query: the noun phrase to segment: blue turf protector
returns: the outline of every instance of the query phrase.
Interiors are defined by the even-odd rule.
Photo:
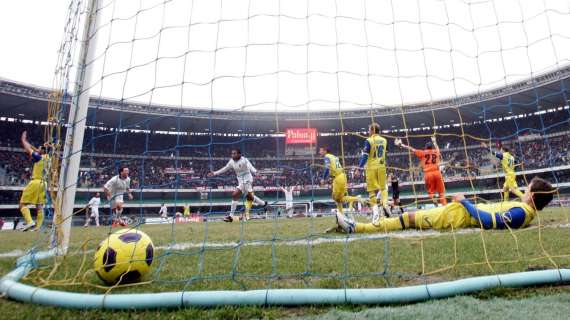
[[[0,279],[0,292],[13,300],[51,306],[76,309],[149,309],[195,307],[210,307],[230,305],[256,305],[260,306],[275,305],[297,306],[302,305],[374,304],[394,304],[418,302],[433,299],[445,298],[500,287],[519,287],[570,282],[570,269],[555,269],[487,276],[475,277],[439,283],[395,288],[365,289],[269,289],[242,291],[197,291],[127,294],[97,294],[75,293],[44,289],[23,284],[18,282],[23,277],[33,268],[36,259],[49,257],[54,253],[38,253],[31,256],[30,254],[21,258],[16,268]]]

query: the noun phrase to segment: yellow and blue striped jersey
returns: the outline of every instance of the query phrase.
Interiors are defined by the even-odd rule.
[[[329,153],[328,153],[324,156],[325,170],[323,177],[325,180],[330,174],[330,177],[334,178],[339,175],[344,174],[344,170],[340,162],[339,158]]]
[[[32,155],[32,161],[34,162],[32,170],[32,174],[31,178],[37,180],[44,180],[44,171],[46,167],[49,160],[49,156],[47,155],[41,155],[38,153],[34,152]]]
[[[386,162],[385,160],[386,156],[387,144],[387,140],[383,137],[377,134],[374,134],[365,140],[363,154],[360,160],[359,166],[362,167],[372,168],[376,167],[385,166]]]
[[[502,152],[493,152],[493,153],[500,161],[500,163],[504,171],[507,176],[514,176],[515,174],[515,168],[516,162],[514,156],[508,152],[500,153]]]
[[[512,155],[508,152],[504,152],[503,154],[502,152],[502,157],[500,162],[505,174],[510,175],[514,175],[515,173],[515,159],[513,155]]]
[[[508,227],[514,229],[527,227],[536,216],[536,210],[530,206],[522,202],[514,201],[508,201],[496,203],[480,204],[474,205],[468,200],[462,200],[461,202],[475,221],[480,222],[484,229],[504,229]]]

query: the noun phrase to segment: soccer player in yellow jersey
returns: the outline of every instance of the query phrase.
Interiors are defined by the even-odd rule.
[[[378,221],[380,217],[378,203],[378,198],[380,195],[384,215],[389,216],[391,211],[388,208],[388,194],[386,186],[386,163],[387,139],[379,135],[380,127],[379,123],[374,123],[369,126],[369,137],[365,140],[363,152],[359,164],[360,169],[365,168],[365,173],[367,188],[369,195],[369,203],[372,208],[373,216],[372,221]],[[357,169],[356,174],[359,175],[359,169]]]
[[[554,187],[547,181],[536,176],[531,181],[527,190],[520,201],[507,201],[496,203],[479,204],[475,205],[461,194],[454,196],[454,202],[441,207],[413,212],[407,212],[397,217],[380,220],[378,224],[354,222],[341,214],[337,214],[337,223],[347,233],[382,232],[396,231],[406,229],[454,229],[476,227],[487,229],[517,229],[527,227],[535,217],[537,212],[543,209],[553,198]]]
[[[36,148],[29,143],[27,139],[27,133],[25,130],[21,136],[21,143],[26,153],[30,155],[33,164],[31,180],[23,190],[19,205],[19,209],[24,217],[25,223],[19,230],[27,231],[36,226],[35,230],[39,229],[42,225],[44,216],[43,207],[46,201],[46,182],[44,176],[44,171],[46,168],[49,160],[48,151],[49,145],[45,144],[39,148]],[[37,212],[37,222],[33,221],[28,205],[35,205]]]
[[[183,215],[186,220],[189,219],[190,215],[190,209],[188,204],[186,203],[183,207]]]
[[[339,213],[343,213],[343,204],[349,202],[358,201],[357,197],[346,196],[348,190],[347,183],[347,177],[338,157],[331,154],[328,147],[323,146],[319,148],[319,153],[324,159],[324,167],[325,169],[322,177],[321,184],[325,184],[326,180],[330,178],[332,179],[332,197],[336,204]]]
[[[503,187],[503,200],[508,202],[509,198],[510,192],[512,192],[518,197],[522,199],[523,194],[518,188],[516,180],[515,167],[518,165],[514,157],[505,146],[501,146],[501,151],[493,151],[490,147],[489,149],[492,154],[498,158],[505,174],[505,181]],[[487,143],[482,143],[483,148],[487,148]]]

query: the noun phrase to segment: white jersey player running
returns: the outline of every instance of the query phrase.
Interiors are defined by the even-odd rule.
[[[288,219],[293,217],[294,210],[293,205],[293,188],[294,187],[290,186],[288,187],[281,187],[280,190],[284,193],[285,197],[285,211],[287,215]]]
[[[162,220],[167,220],[168,218],[168,211],[167,207],[165,203],[164,202],[160,208],[159,213],[159,214]]]
[[[225,166],[219,170],[208,173],[208,177],[216,176],[225,173],[231,169],[235,172],[238,183],[236,190],[232,193],[232,200],[230,214],[224,218],[224,221],[231,222],[235,219],[234,215],[237,207],[239,198],[242,194],[246,194],[245,208],[245,212],[244,216],[245,220],[249,219],[250,210],[253,204],[267,206],[267,201],[264,201],[253,194],[253,175],[257,173],[257,171],[250,162],[249,160],[241,155],[241,150],[237,148],[233,148],[231,152],[231,158]]]
[[[126,225],[121,218],[121,215],[123,210],[124,202],[123,197],[124,193],[128,193],[129,200],[132,200],[133,198],[130,188],[129,168],[125,167],[119,167],[119,174],[113,177],[105,184],[103,188],[107,198],[110,202],[113,215],[113,226],[119,225],[124,226]]]
[[[101,202],[100,198],[100,194],[98,191],[90,200],[87,205],[86,210],[86,221],[84,226],[87,227],[90,225],[90,221],[92,217],[95,221],[95,224],[97,227],[100,226],[99,221],[99,207]],[[87,209],[90,209],[90,213],[89,215]]]

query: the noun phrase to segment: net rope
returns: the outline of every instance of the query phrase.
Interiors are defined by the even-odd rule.
[[[495,1],[441,1],[444,22],[423,21],[420,0],[408,1],[418,13],[416,21],[399,17],[394,0],[383,3],[390,17],[388,22],[371,18],[368,0],[348,5],[362,7],[363,17],[344,16],[347,2],[336,0],[331,8],[315,13],[307,0],[305,15],[295,16],[283,11],[283,1],[276,1],[277,12],[263,12],[258,1],[245,0],[246,18],[225,19],[222,15],[229,1],[219,1],[218,17],[210,21],[201,21],[203,1],[191,0],[186,24],[169,25],[170,6],[179,1],[139,1],[135,9],[127,15],[120,10],[125,1],[100,1],[98,12],[105,19],[97,29],[99,54],[90,62],[97,65],[93,83],[88,86],[95,97],[91,104],[83,158],[99,167],[97,175],[113,173],[123,164],[135,169],[132,178],[138,192],[131,202],[139,205],[130,228],[147,230],[144,220],[148,213],[143,204],[165,202],[165,197],[152,197],[153,189],[168,189],[169,204],[177,208],[188,204],[189,185],[198,193],[207,192],[207,200],[200,203],[202,223],[179,224],[173,216],[166,237],[159,236],[153,271],[148,281],[129,285],[104,286],[96,280],[90,259],[103,234],[90,235],[72,247],[69,254],[38,265],[24,280],[43,288],[59,288],[110,293],[127,291],[139,286],[145,291],[227,289],[401,286],[407,284],[436,282],[442,279],[525,270],[534,267],[556,269],[569,263],[570,252],[553,250],[544,232],[552,228],[538,212],[536,226],[519,230],[513,229],[492,233],[481,228],[473,232],[454,229],[439,233],[422,230],[402,236],[381,233],[375,236],[323,234],[323,219],[307,211],[307,217],[290,220],[276,216],[268,221],[244,221],[221,226],[216,220],[227,213],[227,204],[220,205],[219,186],[234,186],[234,174],[208,178],[201,176],[201,189],[197,190],[179,170],[190,166],[210,171],[221,168],[229,158],[229,149],[236,147],[259,169],[271,162],[271,169],[308,176],[311,187],[303,191],[309,202],[320,202],[324,212],[331,212],[330,189],[318,189],[317,184],[323,170],[322,159],[313,153],[296,159],[288,156],[281,145],[287,124],[280,111],[283,106],[306,114],[298,122],[308,129],[320,124],[317,104],[332,105],[337,112],[334,134],[319,135],[338,155],[348,173],[357,166],[358,154],[353,154],[354,144],[362,145],[367,134],[355,126],[347,105],[369,109],[369,123],[381,123],[383,136],[392,141],[398,137],[416,148],[432,136],[449,142],[442,155],[445,168],[460,172],[475,203],[489,202],[481,193],[490,186],[476,176],[482,171],[471,152],[486,152],[479,143],[512,145],[523,165],[517,169],[526,187],[531,180],[525,167],[527,142],[519,138],[526,134],[538,134],[546,149],[545,167],[541,174],[560,186],[563,182],[557,172],[556,151],[550,146],[559,143],[557,134],[570,129],[570,109],[555,110],[563,119],[554,122],[547,113],[541,113],[541,104],[553,96],[560,96],[567,105],[567,81],[560,78],[558,91],[542,94],[536,86],[532,91],[534,97],[529,114],[538,119],[538,127],[529,127],[527,118],[512,116],[521,105],[509,94],[507,103],[481,101],[481,115],[454,102],[448,111],[456,121],[451,125],[438,118],[436,107],[425,112],[427,125],[409,127],[413,116],[406,94],[406,79],[418,79],[425,83],[428,105],[440,102],[431,88],[432,79],[448,82],[452,88],[452,101],[460,101],[466,94],[457,85],[469,81],[456,71],[454,53],[475,60],[478,79],[473,84],[478,95],[486,94],[490,84],[483,80],[484,69],[478,63],[486,54],[499,53],[502,76],[500,85],[506,87],[512,84],[503,53],[524,49],[531,71],[523,76],[533,81],[545,70],[534,70],[529,50],[544,40],[551,45],[556,69],[563,69],[569,61],[559,53],[556,38],[570,41],[570,37],[550,29],[550,16],[570,16],[570,4],[563,10],[546,6],[530,17],[525,16],[522,0],[516,1],[522,21],[501,20]],[[52,220],[50,208],[57,208],[57,184],[59,180],[64,124],[72,66],[84,1],[74,0],[70,4],[53,93],[50,97],[45,140],[54,146],[48,179],[50,199],[46,210],[57,234],[62,222],[56,209]],[[425,196],[417,160],[410,151],[388,150],[387,171],[405,177],[399,180],[412,188],[403,209],[410,210],[432,203]],[[382,115],[376,112],[382,106],[376,96],[378,77],[395,78],[399,100],[394,117],[401,119],[401,128],[384,128]],[[235,102],[230,118],[239,125],[238,132],[230,132],[218,113],[216,84],[230,79],[240,81],[243,103]],[[498,50],[480,49],[477,36],[479,31],[510,24],[521,25],[526,43],[504,48],[499,27],[495,28],[500,46]],[[207,128],[198,128],[202,123],[187,117],[187,96],[198,95],[197,88],[209,88]],[[285,76],[303,76],[307,99],[300,104],[283,102],[289,92],[281,91]],[[346,100],[342,90],[348,76],[365,79],[369,103]],[[365,48],[366,71],[344,70],[341,61],[345,47]],[[277,37],[272,43],[250,38],[252,26],[259,19],[276,20]],[[218,72],[222,53],[243,48],[242,70],[237,74]],[[275,77],[275,96],[270,102],[250,97],[250,81],[267,81],[268,76]],[[428,55],[432,51],[449,53],[451,72],[449,80],[431,72]],[[244,46],[223,44],[220,34],[227,31],[225,24],[246,21]],[[258,121],[249,112],[260,106],[271,108],[274,116],[271,134],[260,135],[255,131]],[[312,69],[309,61],[315,48],[333,49],[334,71]],[[310,79],[317,74],[333,76],[335,97],[331,100],[310,94],[318,90]],[[397,46],[398,27],[417,26],[420,40],[418,50]],[[200,68],[187,65],[199,54],[211,54],[212,64],[206,81],[186,80]],[[267,47],[274,50],[275,69],[270,72],[259,71],[252,48]],[[371,57],[378,49],[393,54],[395,74],[387,75],[372,66]],[[333,22],[334,41],[325,44],[312,39],[313,20]],[[284,47],[304,47],[305,65],[293,70],[283,66]],[[162,62],[182,58],[179,81],[166,84],[160,81]],[[444,28],[450,49],[433,47],[425,42],[426,25]],[[301,20],[306,28],[306,38],[294,43],[282,37],[283,24]],[[346,41],[339,25],[348,21],[362,23],[364,43]],[[172,30],[183,31],[184,53],[175,56],[162,51]],[[544,19],[548,25],[548,36],[530,41],[524,21]],[[405,71],[401,52],[420,55],[425,73],[410,74]],[[473,36],[475,54],[453,47],[455,28]],[[205,28],[214,28],[215,42],[210,50],[195,49],[195,36]],[[165,112],[155,112],[161,105],[161,89],[179,89],[179,101]],[[150,86],[133,94],[128,86],[137,80],[137,70],[152,68]],[[369,26],[390,28],[393,43],[380,45],[370,39]],[[106,103],[106,89],[119,83],[121,89],[111,118]],[[114,49],[126,45],[128,54],[126,66],[118,71],[112,64]],[[466,10],[469,20],[465,26],[450,18],[447,6],[459,6]],[[497,109],[504,110],[502,117],[512,120],[514,132],[496,132]],[[156,15],[159,27],[156,32],[143,37],[138,32],[146,27],[147,15]],[[140,62],[138,44],[147,41],[157,41],[146,61]],[[480,25],[474,20],[480,17],[479,7],[486,7],[495,17],[489,25]],[[275,156],[254,155],[262,144],[274,140]],[[495,242],[513,240],[513,254],[501,256]],[[280,192],[267,192],[262,198],[270,203],[270,209],[283,201]],[[487,132],[472,133],[474,124],[464,122],[465,116],[473,117],[473,112]],[[361,268],[352,262],[358,255],[366,255],[376,263]],[[46,230],[38,235],[33,250],[46,248]],[[504,178],[499,166],[494,167],[496,189],[500,189]],[[133,23],[127,40],[116,34],[127,23]],[[167,166],[175,168],[174,175],[163,175],[165,180],[154,180]],[[134,135],[140,154],[126,154],[122,151],[133,145]],[[275,187],[295,185],[295,181],[274,179]],[[134,103],[145,116],[133,117],[130,111]],[[441,249],[447,249],[444,261],[433,261]],[[536,236],[538,248],[528,248],[528,241]],[[110,204],[103,200],[102,209],[109,218]],[[350,187],[349,193],[362,193],[361,187]],[[74,210],[75,218],[84,214],[85,208]],[[564,197],[557,188],[555,198],[561,203]],[[107,148],[112,140],[111,156],[100,150]],[[475,251],[475,262],[463,250]],[[261,215],[263,209],[253,208],[252,215]],[[172,126],[169,132],[158,132],[167,124]],[[397,255],[405,262],[410,265],[400,266]],[[290,263],[292,258],[305,262],[300,264]],[[105,226],[108,235],[116,230]],[[226,231],[232,237],[219,237]],[[144,97],[145,103],[132,102]],[[105,127],[116,120],[115,127]],[[368,219],[357,215],[359,222]],[[450,141],[459,145],[449,148]],[[93,184],[90,191],[101,187]],[[241,203],[237,215],[244,210]]]

